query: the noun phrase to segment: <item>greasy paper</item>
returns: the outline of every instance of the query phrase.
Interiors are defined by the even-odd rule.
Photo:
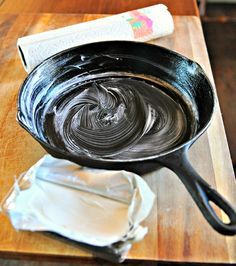
[[[118,242],[132,242],[137,241],[143,238],[149,229],[140,224],[150,213],[154,200],[154,195],[144,180],[136,174],[124,171],[112,171],[84,168],[65,160],[56,159],[49,155],[46,155],[26,172],[26,174],[20,180],[16,182],[12,191],[6,200],[3,207],[15,229],[19,230],[42,231],[51,231],[73,240],[92,245],[102,247],[108,246]]]

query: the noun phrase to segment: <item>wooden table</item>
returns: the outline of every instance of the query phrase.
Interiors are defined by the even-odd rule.
[[[160,3],[167,5],[170,11],[174,15],[199,15],[197,4],[197,0],[182,0],[178,1],[168,0],[70,0],[72,1],[64,0],[57,1],[53,0],[11,0],[0,0],[0,13],[4,14],[9,13],[13,14],[24,13],[76,13],[85,14],[83,13],[96,14],[115,14],[144,7],[149,6]]]
[[[208,225],[189,195],[175,174],[168,170],[163,168],[144,177],[155,192],[157,196],[153,211],[145,223],[149,228],[149,233],[144,240],[134,245],[128,256],[128,261],[123,265],[156,265],[156,261],[220,263],[236,262],[236,237],[226,237],[218,234]],[[16,39],[21,36],[102,17],[99,15],[86,15],[44,14],[28,15],[1,15],[0,20],[0,36],[1,40],[0,61],[0,78],[1,82],[0,95],[1,102],[0,107],[0,201],[14,182],[13,177],[26,170],[46,152],[16,123],[16,103],[19,87],[26,76],[16,50]],[[65,265],[69,261],[81,265],[112,265],[90,257],[90,253],[82,250],[71,243],[61,241],[40,233],[22,232],[16,232],[11,226],[7,218],[0,214],[0,265],[38,265],[43,261],[43,265]],[[190,151],[190,158],[195,168],[206,180],[229,200],[236,207],[236,187],[228,148],[218,102],[210,129],[193,145]],[[199,18],[191,16],[176,16],[174,20],[175,24],[175,31],[172,35],[153,41],[153,43],[172,49],[200,63],[213,83],[212,75]],[[9,262],[8,258],[21,260]],[[33,260],[37,264],[32,264]]]

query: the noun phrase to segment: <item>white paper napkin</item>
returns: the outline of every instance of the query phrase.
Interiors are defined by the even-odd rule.
[[[113,40],[123,40],[146,41],[167,35],[172,33],[174,29],[173,19],[166,6],[162,4],[156,5],[107,17],[62,28],[24,37],[18,39],[17,44],[18,49],[24,68],[28,73],[45,59],[59,52],[69,48],[88,43],[93,42]]]

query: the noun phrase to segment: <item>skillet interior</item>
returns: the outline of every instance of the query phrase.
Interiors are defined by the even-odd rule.
[[[86,163],[86,158],[95,162],[102,161],[107,162],[137,161],[161,156],[181,147],[202,133],[209,122],[213,111],[214,97],[211,86],[200,66],[196,63],[167,49],[142,43],[113,41],[109,42],[95,43],[74,48],[60,53],[46,60],[32,71],[22,86],[19,97],[18,106],[18,120],[47,150],[55,156],[69,159],[81,163]]]

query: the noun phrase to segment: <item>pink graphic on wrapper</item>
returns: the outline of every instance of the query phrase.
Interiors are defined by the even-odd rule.
[[[149,35],[153,33],[153,28],[152,30],[153,22],[153,21],[144,14],[136,10],[137,11],[133,11],[129,12],[129,15],[132,17],[127,19],[127,20],[130,24],[132,28],[134,34],[134,38],[141,38]]]

